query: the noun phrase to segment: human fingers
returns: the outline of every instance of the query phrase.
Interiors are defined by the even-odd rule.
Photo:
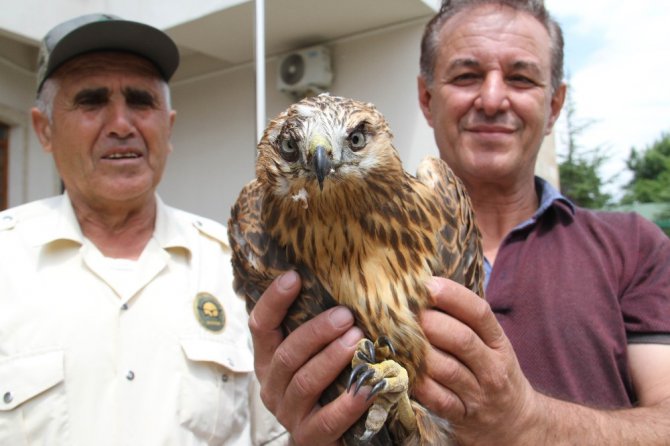
[[[489,305],[475,294],[458,283],[446,279],[434,278],[428,285],[437,308],[446,311],[451,318],[445,317],[442,323],[433,331],[427,326],[432,344],[455,357],[473,373],[481,387],[499,387],[501,377],[520,374],[516,357],[512,347]]]
[[[502,328],[498,322],[489,304],[479,296],[464,286],[451,280],[433,276],[426,284],[434,303],[435,307],[449,314],[462,322],[473,330],[484,343],[494,348],[500,347],[505,342],[506,338]]]
[[[431,372],[426,371],[426,373],[420,376],[413,389],[413,397],[417,400],[424,406],[440,417],[448,420],[462,418],[465,411],[465,405],[462,399]]]
[[[427,338],[431,344],[426,353],[426,371],[425,376],[433,382],[432,386],[417,395],[422,403],[441,416],[453,420],[462,418],[469,403],[480,391],[476,375],[458,357],[452,354],[451,339],[456,331],[471,331],[464,324],[448,315],[436,310],[424,310],[420,315],[421,325]]]
[[[352,313],[346,307],[335,307],[320,314],[300,326],[286,337],[284,341],[276,348],[261,384],[261,396],[264,402],[273,413],[282,408],[292,409],[285,404],[287,388],[293,379],[295,374],[311,362],[310,366],[306,369],[308,373],[318,373],[320,366],[328,371],[329,375],[322,376],[320,382],[321,388],[303,386],[304,393],[299,401],[295,398],[290,400],[304,409],[298,414],[305,415],[307,408],[311,409],[322,392],[352,358],[356,341],[364,335],[358,328],[352,329],[354,321]],[[352,337],[356,338],[353,346],[344,345]],[[325,348],[330,357],[321,353]],[[344,341],[337,339],[344,334]],[[294,411],[290,416],[294,417],[298,411]],[[304,371],[298,377],[304,376]],[[290,398],[294,393],[288,393]]]
[[[288,271],[275,279],[262,295],[249,315],[248,325],[251,332],[254,348],[255,370],[259,380],[263,378],[276,349],[284,339],[281,324],[289,307],[297,296],[300,289],[300,276],[294,271]]]
[[[339,444],[339,440],[344,434],[365,412],[372,405],[372,400],[368,400],[369,388],[364,387],[356,394],[347,391],[330,403],[323,407],[315,407],[313,412],[305,419],[298,429],[291,433],[296,445],[306,445],[310,446]]]
[[[363,336],[362,330],[353,327],[313,357],[294,374],[277,409],[277,418],[284,424],[293,427],[292,436],[302,439],[301,444],[322,444],[321,441],[331,442],[340,437],[365,411],[373,403],[366,398],[369,388],[363,388],[357,395],[352,392],[345,392],[334,400],[322,407],[317,403],[325,389],[335,381],[343,369],[350,363],[358,342]]]
[[[449,388],[461,399],[465,407],[462,418],[458,419],[458,413],[450,409],[448,405],[437,406],[438,412],[450,419],[456,430],[461,432],[475,435],[484,426],[498,425],[511,413],[518,412],[532,390],[521,369],[513,349],[488,304],[461,285],[445,279],[435,279],[428,285],[437,308],[447,313],[442,315],[437,312],[426,311],[422,313],[422,326],[432,345],[454,357],[468,369],[475,378],[474,385],[465,378],[467,375],[461,374],[459,379],[445,375],[442,379],[436,378],[439,383],[450,382]],[[454,385],[460,381],[460,388]],[[440,369],[446,369],[443,364]]]

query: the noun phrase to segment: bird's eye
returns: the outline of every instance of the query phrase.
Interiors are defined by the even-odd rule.
[[[365,133],[361,131],[357,130],[357,131],[352,132],[349,136],[350,147],[355,151],[360,150],[365,147],[367,142]]]
[[[289,162],[293,162],[297,160],[299,156],[298,146],[296,141],[292,138],[288,137],[281,140],[281,148],[280,153],[283,159]]]

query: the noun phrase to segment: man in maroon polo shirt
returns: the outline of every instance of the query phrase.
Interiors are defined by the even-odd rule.
[[[433,127],[440,153],[465,184],[473,203],[487,261],[487,302],[452,281],[437,278],[428,284],[437,308],[422,314],[422,325],[433,347],[428,356],[428,377],[415,388],[415,396],[435,413],[451,422],[457,442],[464,445],[670,445],[670,240],[654,225],[633,214],[600,213],[577,208],[534,174],[535,161],[544,136],[550,132],[564,102],[566,87],[562,81],[563,45],[560,27],[550,18],[541,0],[447,0],[427,27],[422,42],[419,100],[428,123]],[[361,334],[347,311],[338,307],[317,317],[284,339],[278,325],[300,286],[296,273],[286,273],[268,289],[249,318],[255,345],[256,371],[262,383],[264,402],[291,433],[297,444],[337,444],[339,436],[366,410],[365,393],[348,393],[322,408],[317,397],[349,361]]]

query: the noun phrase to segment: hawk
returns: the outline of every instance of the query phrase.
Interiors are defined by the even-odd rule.
[[[428,344],[417,319],[419,311],[431,305],[425,282],[433,275],[447,277],[464,284],[481,296],[483,292],[482,248],[469,199],[461,182],[443,161],[430,157],[422,161],[415,177],[405,172],[392,141],[392,133],[383,115],[371,104],[325,94],[298,101],[269,123],[258,146],[256,178],[244,187],[232,209],[228,228],[237,293],[245,298],[249,312],[273,279],[291,268],[300,274],[303,286],[283,325],[287,333],[317,314],[338,304],[349,307],[366,336],[358,345],[350,369],[344,371],[320,399],[324,404],[351,388],[357,392],[362,385],[371,386],[374,403],[368,411],[344,436],[346,445],[369,444],[449,444],[448,423],[440,420],[411,398],[412,386],[425,370],[425,354]]]

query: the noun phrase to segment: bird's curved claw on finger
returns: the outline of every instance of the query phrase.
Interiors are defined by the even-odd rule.
[[[391,341],[387,336],[383,335],[377,339],[377,343],[378,347],[384,347],[384,346],[388,347],[394,357],[396,354],[396,352]]]
[[[362,363],[353,368],[353,369],[350,374],[347,385],[347,392],[349,392],[351,388],[352,385],[356,379],[358,375],[362,373],[363,370],[367,369],[367,364],[363,363]]]
[[[369,394],[366,399],[367,400],[368,400],[387,387],[387,382],[385,381],[387,380],[383,379],[373,386]]]
[[[374,370],[369,368],[366,364],[360,364],[352,370],[350,375],[347,390],[348,392],[353,384],[354,380],[356,381],[356,385],[354,389],[354,395],[356,395],[365,382],[373,376],[374,376]]]
[[[369,379],[374,376],[374,370],[370,369],[366,371],[357,379],[354,395],[356,395],[364,383]]]

